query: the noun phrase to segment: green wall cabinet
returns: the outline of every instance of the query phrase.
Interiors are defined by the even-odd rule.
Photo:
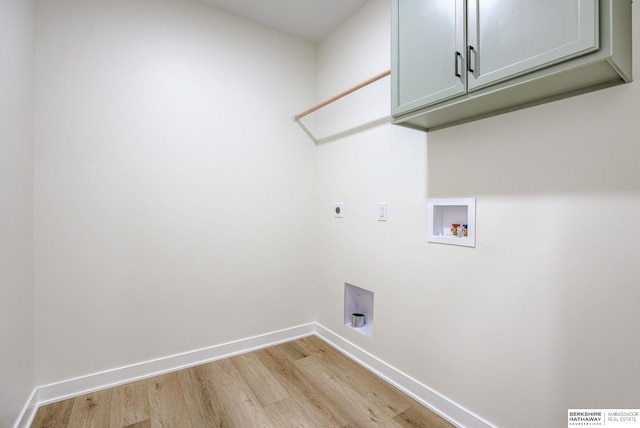
[[[631,82],[631,0],[392,0],[392,113],[393,123],[421,129],[437,129],[625,82]]]

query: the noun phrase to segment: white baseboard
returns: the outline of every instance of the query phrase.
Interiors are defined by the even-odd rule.
[[[114,369],[38,387],[34,391],[30,400],[13,428],[26,428],[30,426],[37,411],[37,407],[55,402],[147,378],[225,358],[297,339],[314,334],[316,323],[311,323],[277,331],[192,351]]]
[[[244,353],[285,342],[313,334],[315,330],[315,323],[295,327],[226,343],[198,350],[187,352],[106,371],[44,386],[38,388],[39,405],[46,404],[76,396],[171,372]]]
[[[315,334],[332,345],[353,360],[358,362],[379,376],[409,395],[459,428],[495,428],[493,425],[454,402],[448,399],[432,389],[360,348],[342,337],[318,324],[316,324]]]
[[[458,427],[463,428],[493,428],[493,426],[476,415],[343,338],[335,333],[316,323],[310,323],[304,325],[247,338],[210,347],[153,360],[38,387],[33,392],[13,428],[29,428],[39,406],[151,377],[271,346],[315,334],[352,359],[358,362],[434,411]]]
[[[38,395],[38,389],[34,389],[21,412],[17,421],[14,426],[14,428],[29,428],[32,423],[36,413],[39,406]]]

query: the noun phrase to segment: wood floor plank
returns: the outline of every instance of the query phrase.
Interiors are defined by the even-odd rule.
[[[69,420],[73,406],[73,399],[67,400],[43,406],[39,408],[34,419],[34,421],[31,426],[33,428],[65,428],[68,426]]]
[[[302,409],[298,403],[292,398],[288,398],[265,407],[265,410],[271,419],[278,428],[295,428],[299,427],[312,428],[323,428],[315,423]]]
[[[207,364],[202,367],[208,377],[210,383],[214,394],[219,397],[229,418],[229,424],[224,426],[235,427],[275,427],[264,409],[260,404],[257,398],[234,365],[230,359],[226,359]]]
[[[280,383],[294,399],[305,414],[315,421],[317,425],[324,427],[347,427],[352,421],[333,400],[333,397],[328,396],[317,388],[294,364],[301,359],[292,360],[289,352],[280,345],[255,352],[257,357],[272,373]]]
[[[192,426],[190,418],[183,395],[176,371],[146,380],[150,412],[150,423],[152,428],[159,427],[182,427],[187,428]]]
[[[148,419],[139,422],[122,427],[123,428],[151,428],[151,424],[150,419]]]
[[[254,353],[250,353],[232,357],[230,360],[256,396],[260,403],[263,407],[277,402],[289,397],[289,395],[274,377],[271,373],[258,359]]]
[[[178,372],[178,375],[189,414],[194,427],[212,427],[216,426],[220,427],[227,426],[223,421],[230,419],[225,417],[226,413],[224,405],[219,398],[214,392],[205,370],[201,367],[194,367]]]
[[[312,336],[296,341],[297,345],[306,353],[320,359],[338,376],[381,408],[398,423],[402,422],[404,427],[454,428],[450,423],[388,383],[354,361],[347,358],[333,347],[316,336]]]
[[[132,426],[150,419],[149,400],[146,381],[138,381],[113,388],[112,398],[111,396],[110,428],[118,428]]]
[[[379,427],[400,427],[394,420],[361,394],[352,388],[345,382],[333,374],[330,368],[320,359],[314,356],[311,356],[303,359],[298,360],[295,364],[306,376],[313,380],[316,387],[328,396],[333,397],[334,402],[338,404],[344,414],[348,414],[356,426]]]
[[[290,359],[293,361],[306,357],[310,355],[301,345],[300,341],[296,340],[296,341],[289,342],[279,345],[282,350],[286,352]]]
[[[419,405],[413,406],[402,413],[393,418],[395,421],[405,428],[454,428],[454,425],[453,425],[438,415],[434,412]]]
[[[69,427],[83,427],[88,428],[92,427],[101,428],[109,426],[109,422],[111,406],[112,389],[107,389],[75,398],[71,414],[69,420]]]
[[[394,417],[413,406],[415,402],[402,392],[354,361],[347,358],[328,344],[317,337],[310,337],[301,340],[300,343],[305,346],[309,353],[320,359],[330,368],[333,373],[367,398],[389,416]]]
[[[123,428],[151,428],[151,423],[150,419],[148,419],[133,424],[122,427]]]
[[[451,424],[355,362],[349,359],[327,343],[316,337],[309,337],[222,360],[41,407],[37,412],[32,428],[89,428],[93,426],[113,428],[265,427],[309,427],[313,428],[402,427],[452,428]]]

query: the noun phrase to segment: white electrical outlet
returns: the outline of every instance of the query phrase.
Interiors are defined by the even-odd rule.
[[[337,202],[335,203],[334,204],[334,218],[343,218],[344,216],[344,203],[342,202]]]
[[[385,202],[380,202],[378,205],[378,221],[387,221],[387,203]]]

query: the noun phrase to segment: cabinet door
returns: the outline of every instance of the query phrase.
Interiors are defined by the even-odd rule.
[[[468,87],[469,91],[594,51],[599,48],[598,25],[598,0],[468,0],[468,44],[469,66]]]
[[[392,115],[409,111],[445,100],[466,93],[465,52],[465,21],[464,0],[392,0]]]

